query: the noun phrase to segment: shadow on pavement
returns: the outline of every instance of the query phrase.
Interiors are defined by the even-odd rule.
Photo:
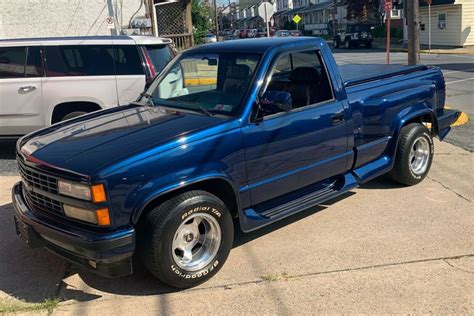
[[[15,148],[16,140],[0,140],[0,159],[15,159]]]
[[[30,303],[43,301],[44,298],[58,296],[62,300],[75,300],[81,302],[91,301],[102,297],[101,292],[122,295],[157,295],[180,291],[163,285],[150,274],[137,259],[134,263],[135,271],[133,275],[115,279],[108,279],[80,269],[54,256],[44,249],[30,249],[16,236],[13,218],[13,208],[11,204],[0,206],[0,237],[2,241],[0,245],[0,293],[4,292],[8,295]],[[247,243],[328,208],[339,201],[355,194],[355,192],[347,192],[341,196],[316,207],[310,208],[271,225],[250,233],[243,233],[235,221],[235,238],[233,248],[239,247]],[[364,189],[395,189],[400,187],[388,180],[378,179],[363,186]],[[75,273],[79,275],[86,287],[75,288],[69,284],[68,277],[75,277]]]

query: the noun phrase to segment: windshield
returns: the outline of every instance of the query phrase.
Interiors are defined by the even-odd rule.
[[[242,100],[247,90],[260,58],[260,54],[248,53],[191,53],[182,54],[168,66],[156,81],[152,84],[147,93],[154,105],[162,105],[170,107],[197,111],[206,114],[215,114],[236,115],[239,111]]]

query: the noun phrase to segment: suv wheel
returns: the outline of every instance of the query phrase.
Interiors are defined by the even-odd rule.
[[[140,254],[146,267],[151,273],[165,284],[178,288],[189,288],[200,284],[210,279],[223,265],[227,258],[233,244],[233,224],[231,216],[225,205],[219,198],[205,191],[190,191],[174,197],[160,205],[147,214],[144,225],[138,233],[141,237],[138,245]]]
[[[427,175],[430,169],[433,160],[434,148],[432,137],[429,130],[421,124],[415,123],[402,127],[399,139],[399,143],[396,154],[394,167],[390,173],[390,176],[396,181],[405,185],[413,185],[422,181]]]
[[[69,113],[63,116],[59,121],[63,121],[77,117],[82,115],[87,114],[87,112],[81,111],[76,111]]]
[[[346,40],[345,43],[345,48],[348,49],[352,48],[352,46],[350,42],[350,40]]]
[[[336,38],[335,40],[334,38],[333,43],[334,48],[339,48],[339,44],[340,45],[338,40]]]

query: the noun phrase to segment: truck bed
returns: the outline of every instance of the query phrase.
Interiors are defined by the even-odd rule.
[[[348,64],[339,66],[339,70],[341,74],[343,80],[346,87],[360,84],[373,81],[406,74],[418,71],[427,69],[427,66],[423,65],[410,66],[404,65],[394,65],[372,64]]]

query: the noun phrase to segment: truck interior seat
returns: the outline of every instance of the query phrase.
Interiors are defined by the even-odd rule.
[[[293,102],[293,107],[296,108],[305,106],[316,103],[318,99],[317,97],[320,83],[320,77],[318,72],[315,68],[311,67],[299,67],[294,69],[291,73],[289,77],[290,81],[288,92],[291,94]]]
[[[250,80],[250,76],[251,72],[250,67],[246,65],[233,65],[228,67],[226,73],[226,77],[223,86],[223,92],[231,92],[236,90],[240,93],[242,89],[246,88],[246,82]]]

